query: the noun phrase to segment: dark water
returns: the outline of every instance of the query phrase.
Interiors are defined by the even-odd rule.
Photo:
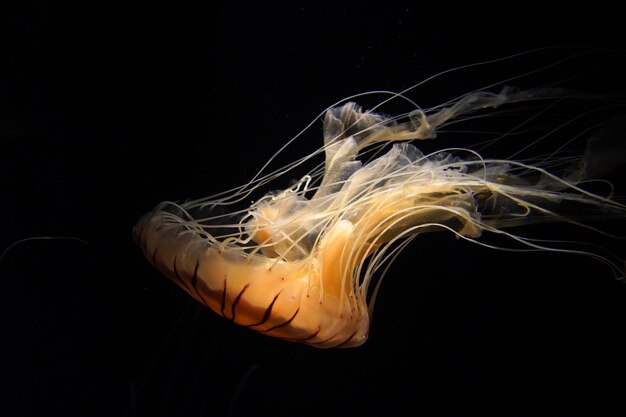
[[[544,46],[573,44],[597,48],[620,48],[624,33],[610,10],[595,14],[581,11],[576,19],[527,11],[513,19],[499,14],[463,13],[461,24],[447,18],[448,10],[431,10],[420,7],[361,9],[211,7],[132,5],[84,6],[39,2],[10,11],[2,30],[2,68],[0,115],[2,186],[0,193],[0,248],[28,236],[75,236],[87,241],[35,241],[14,247],[0,265],[2,348],[0,414],[8,416],[115,416],[394,415],[406,410],[415,415],[509,415],[564,414],[588,406],[622,415],[625,367],[623,318],[626,312],[626,287],[594,260],[563,255],[492,252],[439,234],[418,239],[394,265],[381,291],[369,342],[357,349],[323,351],[266,338],[231,324],[199,306],[149,266],[133,243],[130,230],[138,217],[159,202],[212,194],[247,180],[269,156],[327,106],[351,94],[374,89],[401,89],[448,68]],[[422,91],[425,107],[501,78],[499,67],[454,76]],[[582,86],[605,91],[621,81],[617,70],[604,79],[586,78]],[[529,58],[516,74],[551,58],[545,53]],[[319,123],[309,133],[310,141],[321,141]],[[596,61],[578,61],[581,71],[592,70]],[[551,225],[542,236],[561,230]],[[585,240],[583,231],[568,236]]]

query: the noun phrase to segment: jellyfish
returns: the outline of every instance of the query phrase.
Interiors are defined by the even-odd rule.
[[[591,192],[584,185],[599,173],[622,162],[623,144],[606,145],[608,134],[591,135],[583,154],[572,156],[561,148],[533,159],[491,158],[471,147],[445,147],[445,129],[457,123],[521,103],[552,103],[581,97],[576,93],[557,87],[522,89],[505,86],[495,91],[473,91],[434,107],[421,108],[402,93],[394,93],[382,102],[400,98],[410,105],[410,110],[393,116],[380,111],[378,105],[366,111],[351,98],[328,108],[323,114],[323,147],[279,169],[266,173],[269,163],[246,184],[210,197],[180,202],[165,201],[143,216],[133,229],[134,238],[149,261],[193,298],[231,322],[266,335],[319,348],[356,347],[366,342],[380,285],[393,260],[418,236],[444,230],[461,239],[497,249],[565,252],[590,256],[605,264],[618,279],[624,274],[619,259],[595,250],[557,246],[554,241],[527,238],[513,232],[518,226],[549,222],[561,222],[592,229],[585,221],[597,218],[626,218],[626,207],[610,196]],[[486,233],[501,235],[513,244],[510,248],[495,247],[481,240]],[[422,152],[421,141],[441,142],[443,147],[431,152]],[[318,157],[318,164],[289,183],[297,170]],[[520,125],[487,142],[514,139]],[[524,124],[532,124],[532,116]]]

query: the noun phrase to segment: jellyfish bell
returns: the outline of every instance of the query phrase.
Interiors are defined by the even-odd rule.
[[[442,131],[457,121],[467,120],[477,114],[517,103],[552,102],[569,98],[571,92],[551,87],[522,90],[506,87],[496,91],[474,91],[439,106],[426,109],[415,108],[397,117],[362,108],[351,100],[328,109],[323,116],[323,145],[319,150],[269,174],[259,173],[247,184],[211,197],[178,203],[165,201],[141,218],[134,229],[134,236],[149,262],[198,301],[232,322],[263,334],[320,348],[357,346],[366,342],[378,288],[389,264],[414,237],[431,231],[452,231],[457,237],[488,246],[479,239],[486,232],[504,235],[518,246],[506,250],[541,250],[585,254],[605,263],[618,278],[623,273],[619,261],[596,251],[560,247],[552,242],[526,238],[508,231],[510,227],[550,221],[588,227],[583,219],[603,217],[626,218],[626,207],[615,200],[586,190],[583,185],[592,173],[623,162],[596,137],[581,157],[563,157],[559,152],[542,156],[538,163],[512,158],[488,158],[472,148],[445,148],[424,154],[419,148],[420,140],[445,141]],[[319,156],[323,161],[288,188],[279,189],[299,166]],[[248,207],[241,206],[261,189],[265,193]],[[554,167],[565,167],[560,175],[554,174]],[[514,136],[511,130],[498,138]]]

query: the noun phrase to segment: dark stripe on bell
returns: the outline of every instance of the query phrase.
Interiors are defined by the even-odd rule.
[[[199,297],[202,301],[204,305],[208,307],[208,303],[207,301],[197,287],[198,279],[199,260],[198,258],[194,271],[194,273],[191,279],[191,284]]]
[[[231,307],[231,316],[232,314],[231,320],[235,323],[236,307],[240,300],[243,294],[249,286],[249,282],[248,284],[245,284],[241,291],[238,294],[234,300]]]
[[[288,340],[296,342],[307,342],[307,341],[312,339],[320,332],[321,328],[319,326],[318,329],[310,335],[304,338],[288,339]]]
[[[299,306],[298,308],[294,313],[291,318],[286,321],[282,323],[272,327],[266,330],[263,331],[266,332],[266,333],[279,328],[284,327],[290,324],[294,319],[299,312]]]
[[[350,341],[357,333],[358,330],[352,334],[345,340],[341,343],[335,346],[336,347],[340,347],[344,345]]]
[[[221,300],[221,306],[220,308],[221,314],[224,318],[225,317],[224,313],[225,307],[225,302],[227,287],[227,280],[225,276],[224,281],[223,290]]]
[[[258,326],[263,324],[268,320],[270,316],[274,305],[279,296],[282,291],[282,288],[275,296],[269,305],[266,309],[261,320],[261,321],[258,322],[253,324],[246,325],[245,327],[253,327]]]
[[[177,270],[177,254],[174,258],[173,263],[173,271],[178,283],[181,287],[187,291],[188,291],[188,287],[186,284],[186,282],[182,279]]]
[[[313,345],[320,345],[326,343],[336,337],[339,333],[340,332],[336,333],[333,336],[329,337],[328,338],[318,342],[310,343],[308,344]]]

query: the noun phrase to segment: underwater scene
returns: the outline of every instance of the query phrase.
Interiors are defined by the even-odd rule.
[[[612,11],[571,11],[577,19],[525,10],[514,19],[476,9],[457,24],[434,6],[381,6],[377,8],[235,5],[206,6],[75,5],[39,1],[13,10],[2,38],[7,73],[0,92],[1,163],[0,270],[3,343],[1,414],[9,416],[377,416],[409,413],[428,416],[567,415],[588,407],[598,415],[622,415],[625,366],[623,320],[626,310],[626,99],[624,31]],[[598,27],[578,24],[583,17]]]

